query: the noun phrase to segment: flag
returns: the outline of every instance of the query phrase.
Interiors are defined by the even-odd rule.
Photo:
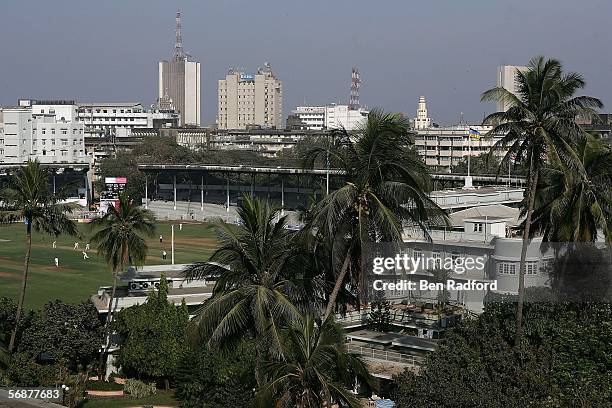
[[[470,138],[473,138],[478,139],[481,137],[481,133],[475,129],[469,128],[469,130],[468,134]]]

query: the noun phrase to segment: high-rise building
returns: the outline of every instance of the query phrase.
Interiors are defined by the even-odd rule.
[[[158,98],[165,100],[172,100],[173,108],[179,111],[182,124],[200,126],[200,116],[201,112],[200,95],[200,63],[193,60],[191,56],[183,50],[181,28],[181,14],[177,11],[176,20],[176,36],[174,52],[171,61],[159,61],[159,91]]]
[[[518,84],[516,78],[517,72],[525,72],[528,68],[525,66],[504,65],[497,68],[497,79],[496,86],[507,89],[507,90],[516,95],[518,94]],[[501,102],[497,102],[497,111],[500,112],[505,111],[510,107],[507,103]]]
[[[259,69],[257,73],[253,74],[230,69],[225,79],[218,80],[218,109],[217,124],[220,129],[245,129],[251,125],[255,125],[266,128],[282,128],[282,83],[274,74],[269,63],[265,63],[264,67]]]
[[[417,115],[414,119],[414,129],[419,130],[426,129],[431,126],[431,120],[428,116],[428,112],[427,109],[425,96],[420,96],[419,99],[417,111]]]

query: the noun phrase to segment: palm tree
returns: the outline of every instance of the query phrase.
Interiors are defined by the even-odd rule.
[[[364,384],[369,385],[371,379],[363,362],[356,356],[349,354],[346,345],[346,335],[339,325],[331,319],[325,320],[321,326],[317,326],[312,314],[307,314],[302,318],[296,320],[286,329],[281,330],[283,360],[267,361],[262,364],[261,370],[268,383],[258,392],[256,402],[261,406],[312,408],[331,407],[333,403],[342,402],[343,406],[356,407],[362,406],[351,391],[356,384],[357,379]]]
[[[264,201],[246,195],[237,209],[241,226],[237,227],[221,223],[218,230],[220,245],[207,261],[191,264],[185,272],[188,279],[211,279],[215,281],[212,297],[203,305],[192,322],[193,332],[212,347],[221,345],[228,347],[236,340],[244,336],[255,337],[258,342],[258,355],[266,350],[277,355],[280,345],[277,327],[295,319],[300,313],[298,307],[291,302],[295,298],[302,299],[305,308],[308,302],[308,296],[302,296],[299,283],[294,281],[299,270],[298,260],[303,258],[296,256],[292,246],[292,233],[286,229],[286,218],[279,216],[279,209],[272,207]]]
[[[578,141],[576,153],[585,173],[579,173],[567,172],[562,169],[551,167],[543,169],[536,195],[532,222],[531,235],[542,234],[544,241],[552,242],[593,242],[597,240],[600,229],[606,242],[612,242],[612,149],[591,135]]]
[[[335,308],[338,294],[343,286],[351,284],[356,287],[362,302],[366,293],[365,274],[361,272],[360,258],[365,246],[373,242],[401,242],[403,223],[408,222],[420,228],[428,239],[427,227],[430,222],[446,222],[446,215],[426,194],[432,189],[428,169],[412,145],[409,123],[401,114],[388,114],[374,109],[360,128],[351,132],[342,129],[332,131],[332,145],[312,149],[306,157],[305,165],[312,167],[316,160],[323,158],[346,172],[344,185],[332,192],[314,206],[308,225],[308,231],[313,231],[334,242],[333,252],[339,270],[325,310],[324,319],[328,318]]]
[[[8,348],[9,353],[13,351],[17,332],[22,313],[26,292],[32,244],[32,232],[43,232],[55,236],[62,234],[78,235],[76,223],[67,216],[75,207],[59,202],[63,197],[49,192],[49,175],[47,170],[43,168],[38,161],[29,161],[19,169],[11,181],[11,187],[3,190],[0,204],[4,207],[2,219],[11,220],[21,220],[25,221],[26,239],[26,250],[21,288],[16,314],[15,326],[12,330]]]
[[[520,340],[522,332],[522,315],[525,290],[524,280],[525,274],[525,262],[537,188],[542,169],[548,164],[567,171],[584,173],[574,149],[578,139],[583,138],[585,134],[576,122],[577,117],[590,118],[596,115],[595,108],[601,108],[602,104],[598,99],[587,96],[574,96],[575,92],[584,87],[585,83],[581,75],[574,73],[563,74],[562,64],[554,59],[546,59],[540,56],[531,60],[525,72],[517,71],[515,75],[518,86],[517,96],[504,88],[497,87],[483,93],[481,100],[502,102],[509,107],[507,111],[493,113],[485,118],[484,123],[496,125],[488,134],[501,134],[505,135],[492,148],[490,154],[501,149],[508,149],[503,161],[507,163],[513,157],[529,165],[526,192],[526,215],[520,266],[518,291],[516,341]]]
[[[104,370],[104,357],[108,352],[110,345],[110,322],[112,321],[113,305],[115,298],[118,272],[123,270],[128,266],[139,266],[144,264],[148,251],[148,247],[144,238],[153,236],[155,229],[153,212],[138,207],[126,194],[120,194],[117,207],[109,206],[107,212],[102,216],[94,219],[90,224],[91,228],[96,231],[90,240],[97,245],[97,253],[104,257],[111,270],[113,277],[113,283],[105,325],[105,338],[104,347],[101,351],[99,361],[99,378],[102,378]]]

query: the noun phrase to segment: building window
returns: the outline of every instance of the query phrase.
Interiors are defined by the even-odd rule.
[[[473,226],[473,232],[482,232],[484,228],[484,224],[482,223],[474,223]]]
[[[525,274],[528,275],[537,275],[538,273],[538,265],[537,261],[527,261],[526,264]]]
[[[516,275],[516,265],[513,263],[502,262],[498,264],[498,274],[505,275]]]

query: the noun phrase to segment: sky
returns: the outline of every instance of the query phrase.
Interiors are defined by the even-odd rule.
[[[171,57],[174,40],[175,12],[181,9],[184,47],[202,66],[202,124],[214,123],[217,110],[217,81],[224,77],[229,67],[243,68],[251,73],[268,61],[279,79],[284,82],[283,116],[287,116],[295,106],[305,104],[347,103],[349,97],[351,68],[357,65],[361,74],[361,104],[415,116],[419,95],[426,95],[430,117],[439,124],[457,124],[462,111],[466,120],[478,122],[495,108],[492,104],[480,102],[480,93],[495,85],[496,66],[501,65],[524,65],[536,54],[560,59],[567,70],[581,73],[588,83],[583,93],[600,98],[605,104],[604,112],[612,112],[612,29],[610,25],[612,0],[376,0],[209,0],[177,1],[157,0],[51,1],[11,1],[3,5],[0,20],[0,105],[15,105],[19,98],[48,99],[75,99],[81,102],[140,102],[147,106],[155,102],[157,95],[157,61]]]

